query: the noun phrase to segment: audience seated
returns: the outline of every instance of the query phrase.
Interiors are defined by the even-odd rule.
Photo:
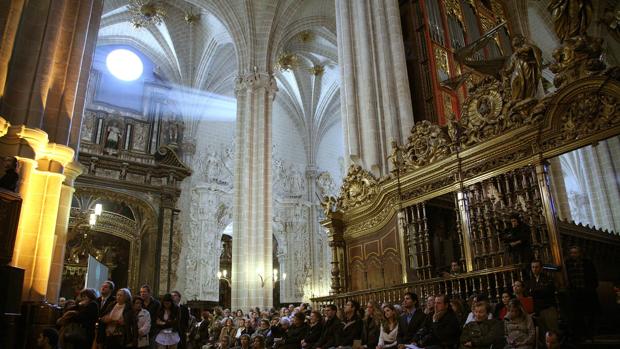
[[[515,296],[521,303],[523,307],[528,314],[534,314],[534,308],[533,297],[525,295],[525,287],[523,281],[519,280],[515,280],[512,285]]]
[[[323,332],[318,342],[316,343],[315,348],[320,349],[325,349],[337,346],[337,337],[340,332],[342,325],[341,321],[336,315],[337,311],[337,307],[332,304],[326,307],[326,318],[324,326]]]
[[[363,329],[363,322],[359,315],[360,313],[360,305],[357,301],[351,300],[345,304],[343,312],[344,314],[343,324],[341,328],[338,340],[338,345],[341,347],[352,347],[355,341],[361,341]]]
[[[383,313],[378,303],[374,301],[367,302],[367,306],[365,314],[363,321],[362,342],[363,348],[371,349],[375,349],[377,347],[380,330],[381,322],[383,318]]]
[[[383,320],[381,326],[377,349],[395,348],[398,344],[397,340],[399,324],[398,312],[393,305],[389,304],[383,305]]]
[[[403,349],[406,344],[411,344],[414,342],[414,338],[417,333],[422,327],[426,318],[426,316],[420,308],[419,310],[419,303],[417,294],[409,292],[405,294],[402,306],[403,310],[399,321],[397,341],[399,345],[399,349]]]
[[[501,302],[498,303],[495,307],[494,314],[493,312],[493,317],[500,320],[503,320],[506,315],[508,311],[508,305],[510,301],[513,297],[512,296],[509,292],[503,292],[501,296]]]
[[[535,347],[536,335],[534,324],[531,316],[527,313],[518,299],[512,299],[507,307],[509,310],[505,318],[504,325],[504,330],[506,338],[507,346],[506,348],[529,349],[533,349]]]
[[[456,315],[450,306],[447,295],[440,295],[434,298],[434,310],[432,316],[427,316],[422,330],[416,336],[415,340],[418,345],[425,348],[454,348],[459,342],[459,338],[461,331],[461,325]]]
[[[498,319],[489,319],[488,314],[489,316],[490,305],[486,302],[482,301],[480,302],[476,302],[473,307],[474,321],[466,324],[463,329],[461,337],[460,336],[461,349],[487,349],[491,347],[496,348],[502,348],[505,342],[504,335],[504,326]]]

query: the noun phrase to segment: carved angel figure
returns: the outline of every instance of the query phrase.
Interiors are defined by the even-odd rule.
[[[536,97],[541,81],[541,69],[542,63],[541,52],[539,48],[531,44],[527,43],[524,37],[520,35],[516,35],[512,40],[513,52],[504,71],[505,76],[509,81],[512,102],[516,102]]]
[[[322,202],[321,200],[321,205],[323,208],[324,215],[327,217],[329,216],[331,212],[333,212],[336,207],[337,202],[334,196],[324,196]]]
[[[548,8],[551,13],[552,19],[554,23],[554,27],[556,34],[560,40],[562,42],[569,38],[586,34],[587,29],[591,21],[592,17],[593,8],[591,0],[552,0],[549,4]]]

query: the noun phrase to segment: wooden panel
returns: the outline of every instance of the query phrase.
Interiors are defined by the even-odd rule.
[[[355,240],[347,241],[347,249],[349,265],[350,291],[386,287],[402,283],[402,278],[403,268],[401,262],[401,255],[400,240],[396,223],[396,216],[387,225],[374,234],[369,235]]]

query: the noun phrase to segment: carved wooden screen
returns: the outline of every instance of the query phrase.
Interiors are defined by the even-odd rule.
[[[501,266],[508,264],[506,259],[504,246],[499,235],[509,227],[511,213],[518,213],[531,230],[531,240],[534,251],[534,256],[545,261],[550,261],[548,246],[548,235],[542,208],[542,202],[538,185],[536,171],[533,165],[508,172],[474,184],[467,187],[465,193],[468,203],[468,210],[475,270]]]

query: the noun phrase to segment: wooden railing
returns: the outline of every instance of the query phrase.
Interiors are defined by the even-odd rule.
[[[522,270],[517,266],[507,266],[488,269],[451,276],[427,279],[385,288],[356,291],[315,298],[311,299],[314,309],[330,304],[334,304],[341,308],[348,300],[355,300],[363,304],[371,300],[390,303],[401,303],[405,292],[415,292],[421,299],[430,295],[446,294],[464,299],[473,294],[486,293],[492,301],[497,301],[502,291],[510,288],[514,280],[523,280]]]

